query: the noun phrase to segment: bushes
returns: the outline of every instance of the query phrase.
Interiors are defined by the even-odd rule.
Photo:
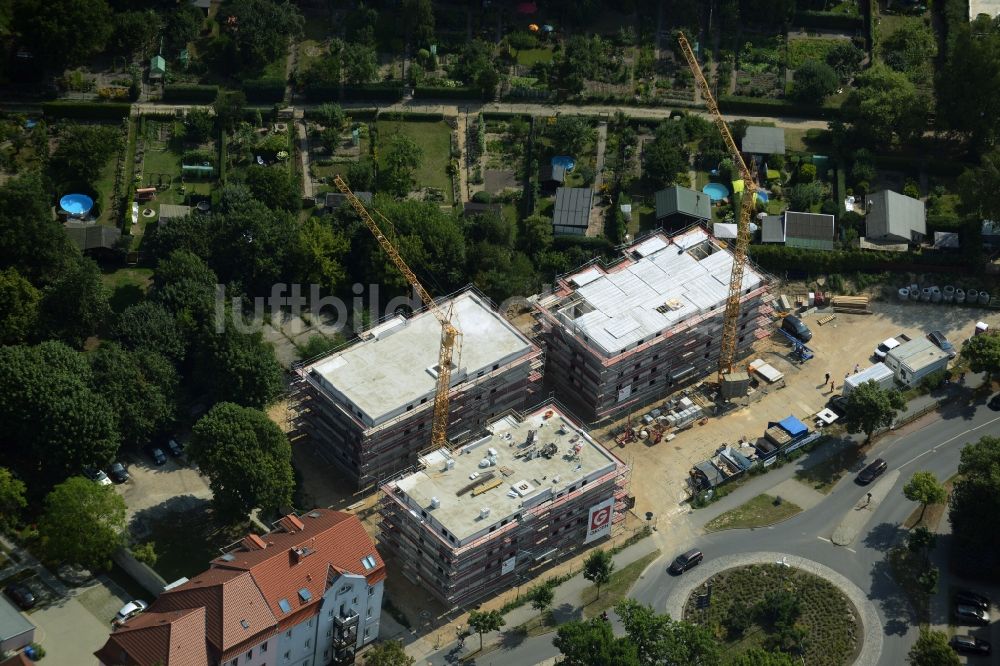
[[[247,81],[243,82],[243,89],[248,101],[270,103],[284,101],[285,81],[279,78],[266,78]]]
[[[71,101],[51,101],[42,104],[42,111],[47,118],[65,118],[95,120],[118,120],[128,116],[131,108],[129,104],[121,103],[95,103]]]
[[[208,103],[213,103],[218,95],[218,86],[210,85],[177,85],[165,85],[163,95],[163,101],[175,102]]]
[[[796,11],[793,17],[793,25],[810,28],[825,28],[838,31],[843,30],[861,30],[864,26],[864,19],[860,16],[852,16],[836,12],[810,11]]]
[[[752,260],[764,270],[782,274],[787,271],[797,271],[812,275],[836,273],[873,273],[883,271],[909,271],[921,265],[925,270],[931,266],[944,266],[956,270],[969,262],[961,255],[935,252],[913,253],[901,253],[861,250],[839,251],[815,251],[776,245],[752,245],[749,250]]]

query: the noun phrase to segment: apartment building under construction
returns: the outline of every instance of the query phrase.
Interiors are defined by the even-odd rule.
[[[320,450],[347,473],[360,489],[371,487],[417,462],[417,453],[430,445],[441,325],[431,312],[424,310],[409,317],[395,316],[366,331],[351,344],[297,368],[296,403],[298,426],[320,444]],[[452,322],[462,334],[454,359],[448,434],[453,441],[480,429],[491,419],[508,410],[522,408],[541,384],[542,352],[495,310],[486,297],[470,289],[440,304],[443,310],[452,312]]]
[[[629,410],[641,408],[716,371],[718,367],[724,313],[734,258],[725,246],[698,226],[671,237],[659,231],[627,247],[618,261],[608,266],[594,262],[557,280],[554,292],[538,300],[537,309],[547,343],[545,377],[559,399],[591,423],[621,416]],[[745,357],[754,341],[770,334],[771,297],[767,277],[749,264],[744,271],[736,359]]]
[[[592,542],[608,537],[624,519],[629,504],[626,489],[629,467],[597,442],[558,405],[552,401],[523,415],[512,411],[487,424],[483,432],[458,448],[438,448],[421,456],[417,469],[384,484],[379,505],[381,552],[395,554],[401,572],[450,607],[463,606],[531,579],[552,563]]]

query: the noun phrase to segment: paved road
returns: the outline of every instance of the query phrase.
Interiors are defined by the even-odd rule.
[[[672,592],[687,579],[668,576],[665,570],[671,556],[695,545],[706,553],[706,564],[717,558],[734,558],[753,552],[777,552],[809,560],[836,572],[858,587],[869,605],[868,612],[875,611],[883,633],[878,665],[897,666],[905,663],[906,655],[919,632],[907,602],[889,575],[885,555],[904,535],[900,525],[918,505],[903,498],[901,488],[915,471],[928,470],[943,480],[956,472],[962,446],[983,436],[1000,433],[1000,415],[979,404],[951,404],[883,438],[867,458],[881,457],[887,461],[889,471],[884,478],[890,487],[884,500],[871,509],[870,517],[850,546],[838,547],[829,540],[837,526],[861,504],[867,490],[853,483],[853,474],[844,477],[821,504],[779,525],[755,530],[736,530],[700,536],[700,528],[723,509],[767,490],[795,473],[796,467],[791,465],[753,480],[713,507],[690,513],[688,536],[673,541],[668,554],[652,564],[631,592],[631,597],[665,611]],[[550,635],[512,641],[470,664],[538,664],[557,656]],[[421,663],[449,664],[450,645]]]

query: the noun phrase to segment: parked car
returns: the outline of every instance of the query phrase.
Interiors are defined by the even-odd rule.
[[[880,458],[874,461],[864,468],[857,476],[857,482],[862,485],[866,485],[872,482],[886,471],[887,467],[887,462]]]
[[[980,655],[991,655],[991,646],[990,642],[970,635],[956,635],[951,638],[950,644],[955,651],[962,653]]]
[[[959,604],[967,605],[980,608],[985,611],[989,611],[991,603],[989,598],[974,592],[967,590],[958,590],[955,594],[955,602]]]
[[[957,352],[952,344],[947,339],[941,331],[936,330],[929,333],[927,336],[929,340],[943,351],[947,353],[950,359],[957,357]]]
[[[115,483],[123,483],[129,480],[130,476],[122,463],[116,462],[109,468],[110,470],[109,475]]]
[[[30,588],[23,584],[15,583],[4,588],[5,594],[16,603],[19,608],[26,610],[33,608],[36,603],[36,599]]]
[[[139,600],[133,600],[123,606],[116,615],[113,624],[117,625],[125,622],[129,619],[142,612],[147,608],[146,602]]]
[[[158,448],[152,448],[149,452],[152,459],[157,466],[162,466],[167,462],[167,458],[162,449]]]
[[[784,317],[781,324],[781,328],[788,333],[802,342],[807,342],[811,340],[812,334],[811,330],[797,317],[790,315]]]
[[[842,395],[835,395],[828,400],[827,407],[840,418],[843,418],[847,412],[847,398]]]
[[[170,439],[167,444],[167,450],[170,454],[175,457],[181,457],[184,453],[183,449],[179,443],[174,439]]]
[[[107,474],[102,470],[90,467],[88,467],[83,469],[84,474],[93,481],[101,485],[111,485],[112,483]]]
[[[668,570],[671,574],[678,575],[692,568],[703,561],[703,553],[699,550],[693,549],[678,556],[670,566]]]
[[[962,624],[987,625],[990,623],[990,616],[987,611],[977,607],[963,604],[957,604],[955,608],[955,616]]]
[[[1000,394],[996,394],[998,395],[993,396],[988,403],[989,408],[995,411],[1000,411]]]

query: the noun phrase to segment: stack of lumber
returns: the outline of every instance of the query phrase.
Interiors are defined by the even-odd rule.
[[[836,296],[831,299],[831,304],[835,312],[855,314],[870,314],[872,313],[869,307],[869,298],[866,296]]]

